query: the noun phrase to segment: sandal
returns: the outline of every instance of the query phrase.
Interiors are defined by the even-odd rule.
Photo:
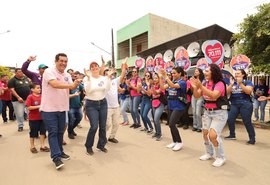
[[[41,146],[40,151],[45,152],[50,152],[50,147],[49,149],[46,145],[45,147],[42,148]]]
[[[30,151],[33,153],[38,153],[37,149],[34,147],[35,148],[31,148]]]

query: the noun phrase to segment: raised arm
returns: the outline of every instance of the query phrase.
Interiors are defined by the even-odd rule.
[[[28,68],[31,62],[36,60],[36,56],[31,56],[26,60],[28,61],[24,62],[21,68],[22,72],[29,78],[32,79],[32,77],[36,74],[33,72],[28,70]]]

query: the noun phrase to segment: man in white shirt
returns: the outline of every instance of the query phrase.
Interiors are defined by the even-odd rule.
[[[126,66],[127,58],[125,58],[122,63],[121,71],[121,75],[119,77],[115,78],[116,74],[112,75],[111,83],[111,87],[109,91],[107,92],[106,97],[107,102],[108,106],[108,111],[106,127],[107,132],[112,126],[111,131],[111,132],[108,138],[108,141],[114,143],[118,143],[118,141],[115,137],[119,126],[118,121],[119,123],[120,114],[118,98],[118,87],[120,83],[123,79],[125,74],[126,74]],[[107,76],[107,72],[109,71],[108,69],[104,71],[104,75]]]

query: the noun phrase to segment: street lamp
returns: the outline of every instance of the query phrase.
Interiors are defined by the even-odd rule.
[[[112,54],[100,47],[96,45],[92,42],[91,43],[92,45],[105,52],[110,55],[112,55]]]
[[[4,32],[0,32],[0,34],[10,33],[9,32],[11,31],[9,30],[8,30]]]
[[[111,29],[112,39],[112,53],[111,53],[96,45],[92,42],[91,43],[92,45],[103,51],[112,56],[112,60],[111,67],[115,68],[113,67],[115,67],[114,52],[114,48],[113,33],[113,29]]]

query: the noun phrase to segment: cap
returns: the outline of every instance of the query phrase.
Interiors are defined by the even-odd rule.
[[[99,63],[95,61],[91,61],[89,65],[90,66],[94,63],[95,63],[99,66],[101,65],[97,64]]]
[[[49,67],[44,64],[40,64],[38,67],[38,69],[45,69]]]

